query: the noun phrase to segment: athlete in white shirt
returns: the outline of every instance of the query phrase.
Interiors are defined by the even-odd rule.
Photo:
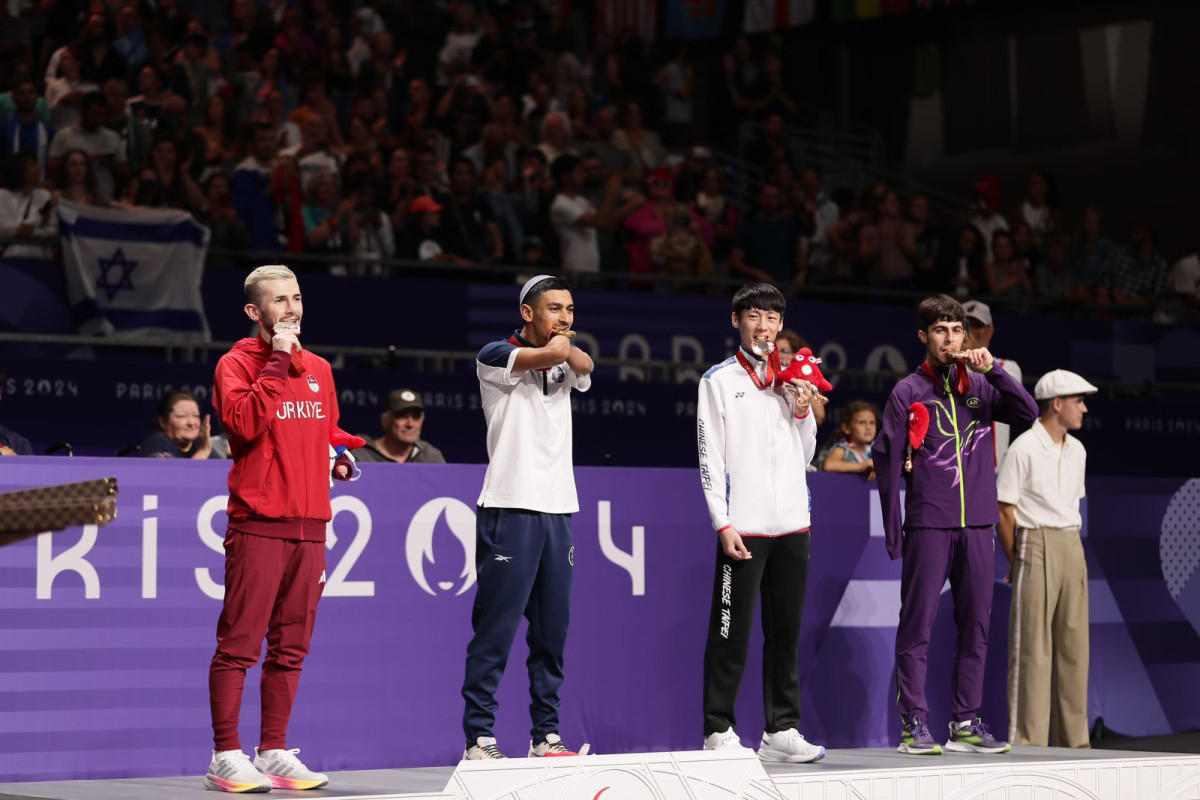
[[[489,462],[477,508],[476,566],[478,587],[472,614],[473,637],[468,647],[463,690],[467,760],[505,758],[493,735],[497,690],[522,617],[530,619],[528,665],[532,699],[530,756],[570,754],[558,735],[560,699],[574,557],[569,515],[579,510],[572,464],[571,390],[588,391],[593,363],[586,353],[570,344],[575,307],[568,282],[558,278],[539,274],[525,285],[519,298],[523,327],[507,339],[486,345],[478,354],[477,369],[486,424]]]
[[[1080,429],[1087,409],[1083,397],[1098,390],[1077,374],[1056,369],[1039,379],[1034,393],[1041,410],[1039,420],[1013,442],[1000,466],[997,488],[1000,516],[996,534],[1008,558],[1013,590],[1009,632],[1008,693],[1011,743],[1019,745],[1089,747],[1087,683],[1089,658],[1087,573],[1080,533],[1086,457],[1084,446],[1068,432]]]
[[[697,412],[697,434],[702,487],[718,542],[713,600],[704,660],[704,748],[710,750],[742,747],[735,731],[734,706],[745,664],[757,596],[761,593],[764,635],[763,678],[766,725],[758,753],[763,761],[811,762],[824,757],[825,750],[800,736],[799,683],[797,648],[809,560],[810,500],[806,483],[806,468],[816,451],[816,424],[810,407],[817,394],[811,383],[797,379],[788,384],[777,381],[779,362],[773,344],[782,327],[786,299],[776,287],[758,282],[744,287],[734,295],[732,321],[742,343],[735,356],[709,369],[700,382]]]

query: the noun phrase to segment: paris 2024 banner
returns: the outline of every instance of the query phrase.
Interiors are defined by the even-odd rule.
[[[105,528],[75,528],[0,549],[0,781],[201,774],[211,751],[206,677],[222,598],[227,462],[36,457],[0,459],[0,490],[117,476],[120,487],[118,520]],[[336,770],[454,764],[463,752],[460,687],[474,590],[474,505],[484,471],[481,466],[366,464],[360,481],[334,487],[325,590],[290,729],[289,743],[316,769]],[[693,469],[577,468],[581,510],[573,519],[575,580],[563,697],[563,736],[601,753],[696,749],[702,743],[701,658],[712,594],[716,544]],[[1122,733],[1151,734],[1200,728],[1200,579],[1197,575],[1200,481],[1093,479],[1089,484],[1088,555],[1092,604],[1091,717]],[[804,683],[802,732],[827,747],[893,746],[898,733],[892,667],[900,572],[885,552],[874,485],[852,475],[808,475],[813,494],[812,558],[800,647]],[[530,739],[523,633],[514,647],[499,695],[499,742],[511,755],[523,755]],[[1006,730],[1005,670],[1009,589],[998,564],[984,715],[996,730]],[[933,728],[948,722],[953,626],[948,595],[940,609],[929,661]],[[750,745],[762,731],[760,640],[753,642],[738,704],[738,730]],[[248,675],[241,740],[247,749],[258,741],[258,668]]]

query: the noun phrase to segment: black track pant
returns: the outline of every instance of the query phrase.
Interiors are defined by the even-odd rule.
[[[799,727],[798,640],[804,601],[810,553],[809,533],[804,532],[776,537],[744,537],[743,541],[754,557],[745,561],[736,561],[725,555],[718,541],[716,570],[712,607],[704,659],[704,736],[736,726],[734,706],[744,669],[757,595],[762,598],[762,623],[765,640],[763,658],[763,686],[766,732],[771,733]]]

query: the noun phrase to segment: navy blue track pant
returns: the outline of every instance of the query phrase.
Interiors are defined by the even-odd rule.
[[[465,703],[463,725],[469,746],[480,736],[492,736],[497,704],[495,697],[522,617],[528,619],[528,629],[531,735],[534,742],[542,742],[547,734],[559,732],[560,688],[562,681],[574,558],[569,514],[551,514],[518,509],[478,508],[476,531],[477,590],[472,613],[473,638],[468,646],[465,677],[462,692]]]

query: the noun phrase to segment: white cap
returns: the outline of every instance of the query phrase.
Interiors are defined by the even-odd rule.
[[[1035,386],[1034,393],[1035,399],[1041,400],[1078,395],[1092,394],[1099,391],[1096,387],[1077,374],[1066,370],[1057,369],[1047,373],[1040,378]]]
[[[989,306],[982,302],[975,300],[971,300],[963,304],[965,316],[978,321],[984,325],[989,327],[993,326],[993,321],[991,312]]]
[[[554,276],[546,274],[542,274],[533,277],[524,284],[519,296],[519,306],[524,304],[527,295],[536,284],[544,280],[553,278]]]

